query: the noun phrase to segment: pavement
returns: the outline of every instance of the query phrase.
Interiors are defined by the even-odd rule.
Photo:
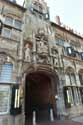
[[[52,122],[40,123],[36,125],[83,125],[83,123],[81,122],[79,122],[71,120],[56,120]]]
[[[38,123],[35,125],[83,125],[83,116],[79,116],[81,117],[76,117],[71,120],[61,120],[49,121],[45,122],[47,121]],[[29,120],[27,123],[26,121],[26,125],[32,125],[31,122],[29,124]]]
[[[81,117],[76,117],[72,119],[73,121],[80,122],[83,124],[83,116],[79,116]]]

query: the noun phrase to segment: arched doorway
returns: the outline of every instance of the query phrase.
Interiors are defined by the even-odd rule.
[[[38,122],[42,122],[50,120],[50,109],[54,110],[53,111],[53,117],[55,118],[57,116],[57,112],[56,103],[55,96],[57,93],[57,81],[52,79],[52,77],[44,72],[38,72],[40,71],[30,73],[26,76],[25,87],[25,119],[26,117],[25,121],[29,123],[26,123],[26,125],[28,124],[28,125],[30,124],[31,125],[31,124],[33,117],[33,111],[35,111],[36,115],[36,121]]]

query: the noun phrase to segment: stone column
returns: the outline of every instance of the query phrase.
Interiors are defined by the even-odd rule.
[[[18,57],[18,62],[19,60],[18,65],[18,77],[21,77],[22,75],[22,66],[24,53],[23,52],[24,47],[24,43],[23,39],[24,35],[23,31],[24,25],[22,25],[22,31],[20,35],[21,35],[21,39],[19,44]],[[23,19],[24,21],[24,16]]]
[[[23,75],[22,83],[23,85],[22,84],[23,88],[23,94],[22,107],[22,125],[25,125],[25,85],[26,73]]]
[[[36,53],[36,43],[35,34],[33,33],[32,41],[33,39],[32,43],[33,41],[33,54],[32,57],[33,55],[32,59],[33,57],[33,61],[36,65],[37,62]],[[34,30],[34,32],[35,32],[35,31]]]
[[[19,45],[18,58],[18,79],[20,80],[19,83],[21,84],[23,82],[22,79],[22,73],[23,69],[22,71],[23,60],[24,52],[23,53],[24,47],[24,43],[23,38],[24,40],[23,36],[24,38],[23,34],[24,36],[23,29],[25,27],[22,26],[21,39]],[[21,101],[23,101],[22,108],[22,114],[21,112],[20,117],[21,121],[20,119],[18,124],[14,124],[16,125],[20,124],[21,125],[25,125],[24,120],[25,120],[24,107],[24,99]],[[24,18],[23,19],[24,21]]]
[[[61,119],[65,119],[66,115],[67,115],[65,107],[64,97],[63,88],[64,85],[63,80],[64,82],[66,81],[61,78],[63,77],[64,79],[64,76],[63,75],[59,75],[59,84],[58,91],[59,97],[57,103],[59,112],[58,112],[60,116]]]

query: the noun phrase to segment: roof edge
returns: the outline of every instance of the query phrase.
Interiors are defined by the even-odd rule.
[[[1,0],[4,1],[15,6],[19,8],[23,11],[26,11],[26,8],[20,5],[9,0]]]
[[[51,21],[51,24],[54,25],[59,28],[65,31],[66,31],[71,34],[77,37],[78,37],[83,40],[83,37],[71,31],[66,29],[66,28],[59,25],[54,22]]]

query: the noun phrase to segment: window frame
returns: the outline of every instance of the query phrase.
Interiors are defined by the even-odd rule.
[[[9,114],[10,112],[10,104],[11,92],[10,85],[4,85],[0,84],[0,89],[2,85],[3,89],[4,87],[8,87],[8,89],[9,95],[7,95],[8,99],[7,109],[6,112],[2,111],[4,112],[0,112],[0,115]],[[7,90],[7,89],[6,88],[6,90]]]
[[[83,76],[80,72],[79,75],[80,84],[83,85]]]
[[[13,64],[10,62],[5,62],[1,64],[1,68],[2,68],[0,72],[0,78],[3,78],[4,74],[3,76],[4,72],[3,72],[5,70],[3,70],[4,68],[7,64],[11,64],[12,66],[11,73],[10,71],[9,77],[6,77],[10,79],[0,79],[3,81],[0,81],[0,83],[3,83],[1,84],[6,83],[8,83],[6,84],[11,83],[13,72]],[[5,75],[9,76],[6,74],[5,74]],[[8,68],[7,66],[6,69]],[[3,73],[2,75],[2,71]],[[11,75],[11,76],[10,77],[10,75]]]
[[[4,27],[3,26],[2,35],[2,36],[10,39],[12,35],[12,29]],[[5,35],[5,31],[9,31],[9,33],[10,31],[9,36]]]
[[[14,24],[13,25],[14,28],[18,29],[18,30],[21,30],[22,29],[22,22],[20,20],[17,19],[14,19]],[[20,24],[20,27],[19,26],[16,26],[17,25],[16,23],[19,23]],[[15,22],[17,22],[15,23]],[[15,24],[16,24],[16,25]]]
[[[7,16],[5,17],[5,21],[4,22],[6,24],[10,26],[13,26],[14,19],[11,17],[10,16]],[[8,22],[8,20],[6,20],[6,19],[8,19],[8,18],[12,20],[10,21],[11,23]],[[12,21],[12,22],[11,21]]]
[[[13,28],[20,30],[22,30],[22,21],[17,18],[9,16],[5,16],[4,24],[5,24],[12,27]],[[8,18],[12,20],[12,23],[6,22],[6,18],[7,20]],[[18,24],[15,24],[16,21]],[[18,25],[19,23],[19,27]]]

